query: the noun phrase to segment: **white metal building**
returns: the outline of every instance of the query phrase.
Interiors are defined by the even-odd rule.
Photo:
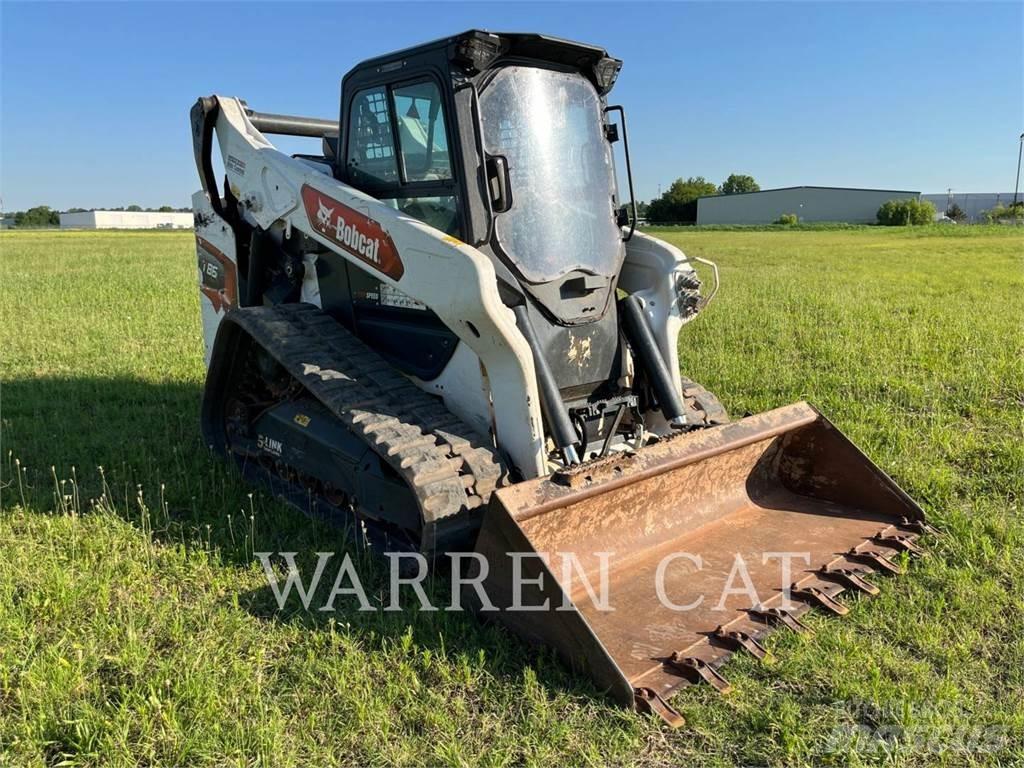
[[[90,211],[75,213],[60,213],[60,229],[193,229],[193,214],[189,212],[142,212],[120,211]]]
[[[952,204],[957,204],[964,213],[966,222],[971,223],[979,223],[985,220],[984,213],[998,205],[1009,206],[1013,203],[1014,192],[994,193],[969,193],[955,192],[928,194],[922,195],[922,199],[930,201],[935,205],[937,213],[945,213]],[[1018,194],[1018,200],[1024,199],[1024,193]]]
[[[696,224],[767,224],[775,221],[785,214],[795,214],[801,222],[825,222],[874,223],[880,206],[887,200],[917,198],[921,195],[918,191],[849,188],[813,186],[800,186],[726,195],[717,195],[697,198]]]

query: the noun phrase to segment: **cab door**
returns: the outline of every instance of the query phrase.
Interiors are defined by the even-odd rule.
[[[346,102],[343,158],[339,173],[342,180],[404,213],[457,238],[463,233],[459,190],[450,147],[450,123],[443,91],[433,76],[425,75],[392,83],[382,83],[358,88]],[[455,350],[459,339],[430,310],[391,286],[384,284],[369,272],[342,260],[329,258],[318,270],[322,302],[351,330],[405,372],[427,381],[439,375]]]

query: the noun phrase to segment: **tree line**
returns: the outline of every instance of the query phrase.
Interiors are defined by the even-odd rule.
[[[22,211],[3,213],[4,219],[13,218],[14,227],[38,227],[59,226],[60,221],[59,216],[62,211],[54,210],[50,206],[42,205]],[[177,208],[167,205],[156,208],[146,208],[136,205],[130,205],[123,207],[95,208],[70,208],[62,213],[80,213],[98,210],[124,212],[158,212],[162,213],[179,212],[192,213],[192,208]]]
[[[639,202],[637,212],[651,222],[664,223],[670,222],[687,223],[696,221],[696,199],[701,197],[719,194],[726,195],[760,191],[760,186],[751,175],[733,173],[718,186],[701,176],[676,179],[660,197],[648,203]]]

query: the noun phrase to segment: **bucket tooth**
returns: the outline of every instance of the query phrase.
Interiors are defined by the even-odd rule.
[[[791,611],[784,609],[774,607],[770,608],[756,607],[748,609],[748,614],[753,618],[766,624],[774,626],[779,625],[784,626],[796,633],[810,633],[811,629],[805,624]]]
[[[728,630],[720,625],[712,635],[713,640],[732,651],[744,650],[759,660],[765,659],[768,654],[767,649],[750,634],[741,630]]]
[[[849,560],[866,564],[880,571],[885,571],[894,575],[899,575],[903,573],[902,568],[887,558],[880,552],[871,550],[861,551],[852,550],[852,551],[843,556]]]
[[[820,588],[812,586],[799,587],[794,584],[791,590],[791,596],[796,599],[809,603],[824,609],[838,616],[844,616],[850,611],[846,606]]]
[[[703,682],[710,685],[723,694],[731,691],[731,684],[708,662],[698,657],[684,656],[682,652],[676,651],[665,662],[666,666],[679,673],[692,683],[697,684]]]
[[[904,551],[912,553],[919,554],[923,551],[910,537],[893,533],[880,533],[871,539],[876,543],[898,551]]]
[[[876,595],[880,593],[880,589],[864,579],[860,572],[849,568],[829,566],[822,569],[818,574],[823,578],[832,580],[846,587],[852,588],[872,596]]]
[[[679,728],[685,724],[685,720],[681,714],[652,689],[644,687],[634,688],[634,706],[638,711],[659,716],[666,724],[673,728]]]
[[[897,525],[900,528],[912,531],[920,535],[930,534],[931,535],[939,535],[939,530],[934,526],[920,519],[912,519],[904,517]]]

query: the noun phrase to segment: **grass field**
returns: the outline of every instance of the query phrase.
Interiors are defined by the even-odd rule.
[[[828,232],[674,232],[664,235],[690,253],[718,260],[724,284],[716,303],[680,336],[684,372],[716,391],[735,416],[805,399],[815,403],[922,504],[944,534],[902,579],[886,580],[881,597],[857,601],[844,621],[813,617],[814,636],[774,635],[768,665],[737,657],[726,669],[735,690],[725,698],[693,687],[673,700],[689,721],[679,732],[611,706],[585,681],[573,678],[553,659],[462,613],[357,613],[354,602],[336,615],[278,614],[253,550],[313,552],[344,547],[337,533],[245,488],[201,447],[197,414],[204,375],[192,237],[183,233],[1,233],[0,238],[0,487],[0,765],[312,765],[345,764],[1000,765],[1024,762],[1024,236],[1017,230],[955,227],[918,230],[865,229]],[[371,597],[388,589],[381,565],[361,559]]]

